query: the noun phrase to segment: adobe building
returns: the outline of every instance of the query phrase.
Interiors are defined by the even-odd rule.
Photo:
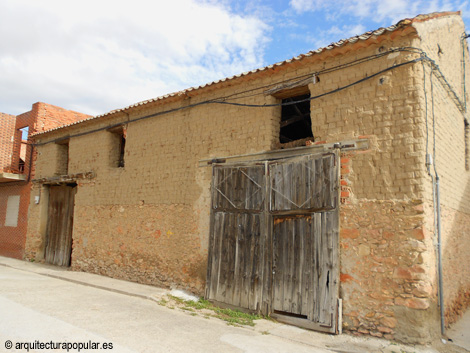
[[[278,320],[321,331],[336,333],[344,331],[412,342],[427,342],[440,334],[440,323],[450,324],[467,306],[470,293],[470,202],[467,110],[469,66],[465,29],[460,13],[449,12],[424,15],[338,42],[273,65],[147,101],[34,135],[38,156],[30,204],[25,258],[70,266],[75,269],[153,285],[188,289],[221,305],[270,314]]]
[[[34,177],[34,160],[36,156],[28,142],[28,135],[87,118],[89,116],[45,103],[40,102],[33,104],[31,111],[16,116],[0,113],[0,255],[22,259],[24,255],[28,211],[30,200],[31,181]]]

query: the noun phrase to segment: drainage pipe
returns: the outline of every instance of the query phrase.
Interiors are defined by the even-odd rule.
[[[434,225],[434,231],[435,239],[437,236],[437,245],[438,269],[438,292],[440,313],[440,317],[441,335],[445,337],[445,319],[444,306],[443,283],[442,249],[441,230],[440,203],[440,191],[439,176],[434,165],[434,177],[430,169],[431,165],[433,165],[433,159],[431,155],[427,153],[426,158],[426,163],[428,174],[431,178],[432,182],[433,207]]]
[[[445,320],[444,303],[443,280],[442,252],[441,226],[440,205],[440,197],[439,176],[435,170],[435,188],[436,202],[435,206],[436,212],[437,238],[438,264],[438,272],[439,294],[440,318],[441,328],[441,332],[442,336],[445,336]]]

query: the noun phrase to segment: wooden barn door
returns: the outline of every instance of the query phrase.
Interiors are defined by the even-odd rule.
[[[278,320],[321,331],[335,333],[337,329],[338,292],[339,286],[338,235],[338,173],[335,154],[304,157],[269,163],[270,185],[270,211],[272,215],[273,269],[272,292],[272,311]]]
[[[213,167],[211,228],[210,235],[206,293],[206,298],[220,304],[271,314],[280,320],[304,327],[327,332],[337,333],[339,286],[339,213],[338,202],[339,172],[336,152],[255,163],[238,166],[217,165]]]
[[[48,221],[46,235],[45,259],[47,263],[63,266],[70,266],[72,247],[72,234],[73,220],[74,198],[76,187],[61,185],[59,186],[50,186],[49,192]]]
[[[208,283],[206,289],[206,298],[227,306],[238,307],[258,311],[262,292],[262,277],[264,250],[265,246],[262,237],[262,231],[265,227],[265,222],[263,214],[265,199],[265,163],[245,166],[218,166],[213,169],[211,234],[208,267]]]

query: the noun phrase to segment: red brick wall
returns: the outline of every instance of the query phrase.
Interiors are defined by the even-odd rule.
[[[31,180],[34,178],[34,162],[36,159],[36,152],[31,145],[27,144],[26,150],[25,164],[23,174],[27,176],[27,182],[22,182],[6,183],[0,184],[0,255],[18,258],[23,258],[27,225],[28,208],[30,201]],[[28,126],[30,135],[34,133],[54,128],[91,117],[89,115],[67,110],[63,108],[40,102],[33,104],[31,111],[21,114],[16,117],[4,114],[1,114],[0,129],[3,133],[3,125],[5,121],[5,131],[9,130],[11,132],[0,136],[2,143],[0,147],[0,153],[3,153],[3,140],[10,143],[5,144],[5,154],[8,154],[7,163],[9,171],[20,174],[19,163],[21,151],[22,138],[20,129]],[[20,203],[18,221],[18,227],[9,227],[5,226],[5,222],[8,198],[8,196],[20,195]],[[11,135],[14,135],[14,142],[11,141]]]
[[[69,110],[56,106],[49,104],[38,102],[33,105],[33,111],[36,112],[36,123],[34,127],[35,132],[40,132],[55,128],[59,126],[66,125],[78,121],[86,119],[92,116],[81,113]]]
[[[12,150],[13,145],[12,140],[12,136],[14,135],[15,127],[15,116],[7,114],[0,113],[0,172],[2,172],[4,168],[10,166]]]
[[[16,258],[23,258],[27,225],[27,219],[30,196],[31,183],[20,183],[16,182],[11,184],[0,184],[0,255]],[[8,196],[20,195],[20,204],[18,218],[18,227],[11,227],[5,226],[6,213],[8,198]]]

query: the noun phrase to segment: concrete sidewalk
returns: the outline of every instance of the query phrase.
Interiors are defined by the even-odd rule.
[[[245,329],[264,334],[268,334],[319,349],[334,352],[349,352],[353,353],[366,352],[381,352],[385,353],[412,352],[418,353],[423,352],[433,353],[438,352],[470,352],[470,346],[465,345],[470,342],[470,334],[465,329],[466,325],[453,331],[451,337],[458,337],[458,346],[451,343],[443,344],[440,340],[432,346],[410,346],[402,345],[382,339],[377,339],[370,337],[358,337],[345,334],[336,336],[319,333],[267,320],[257,320],[256,325]],[[0,265],[16,269],[96,288],[124,295],[131,296],[155,302],[156,304],[170,293],[170,290],[149,286],[88,273],[72,271],[68,269],[50,265],[23,261],[0,256]]]

